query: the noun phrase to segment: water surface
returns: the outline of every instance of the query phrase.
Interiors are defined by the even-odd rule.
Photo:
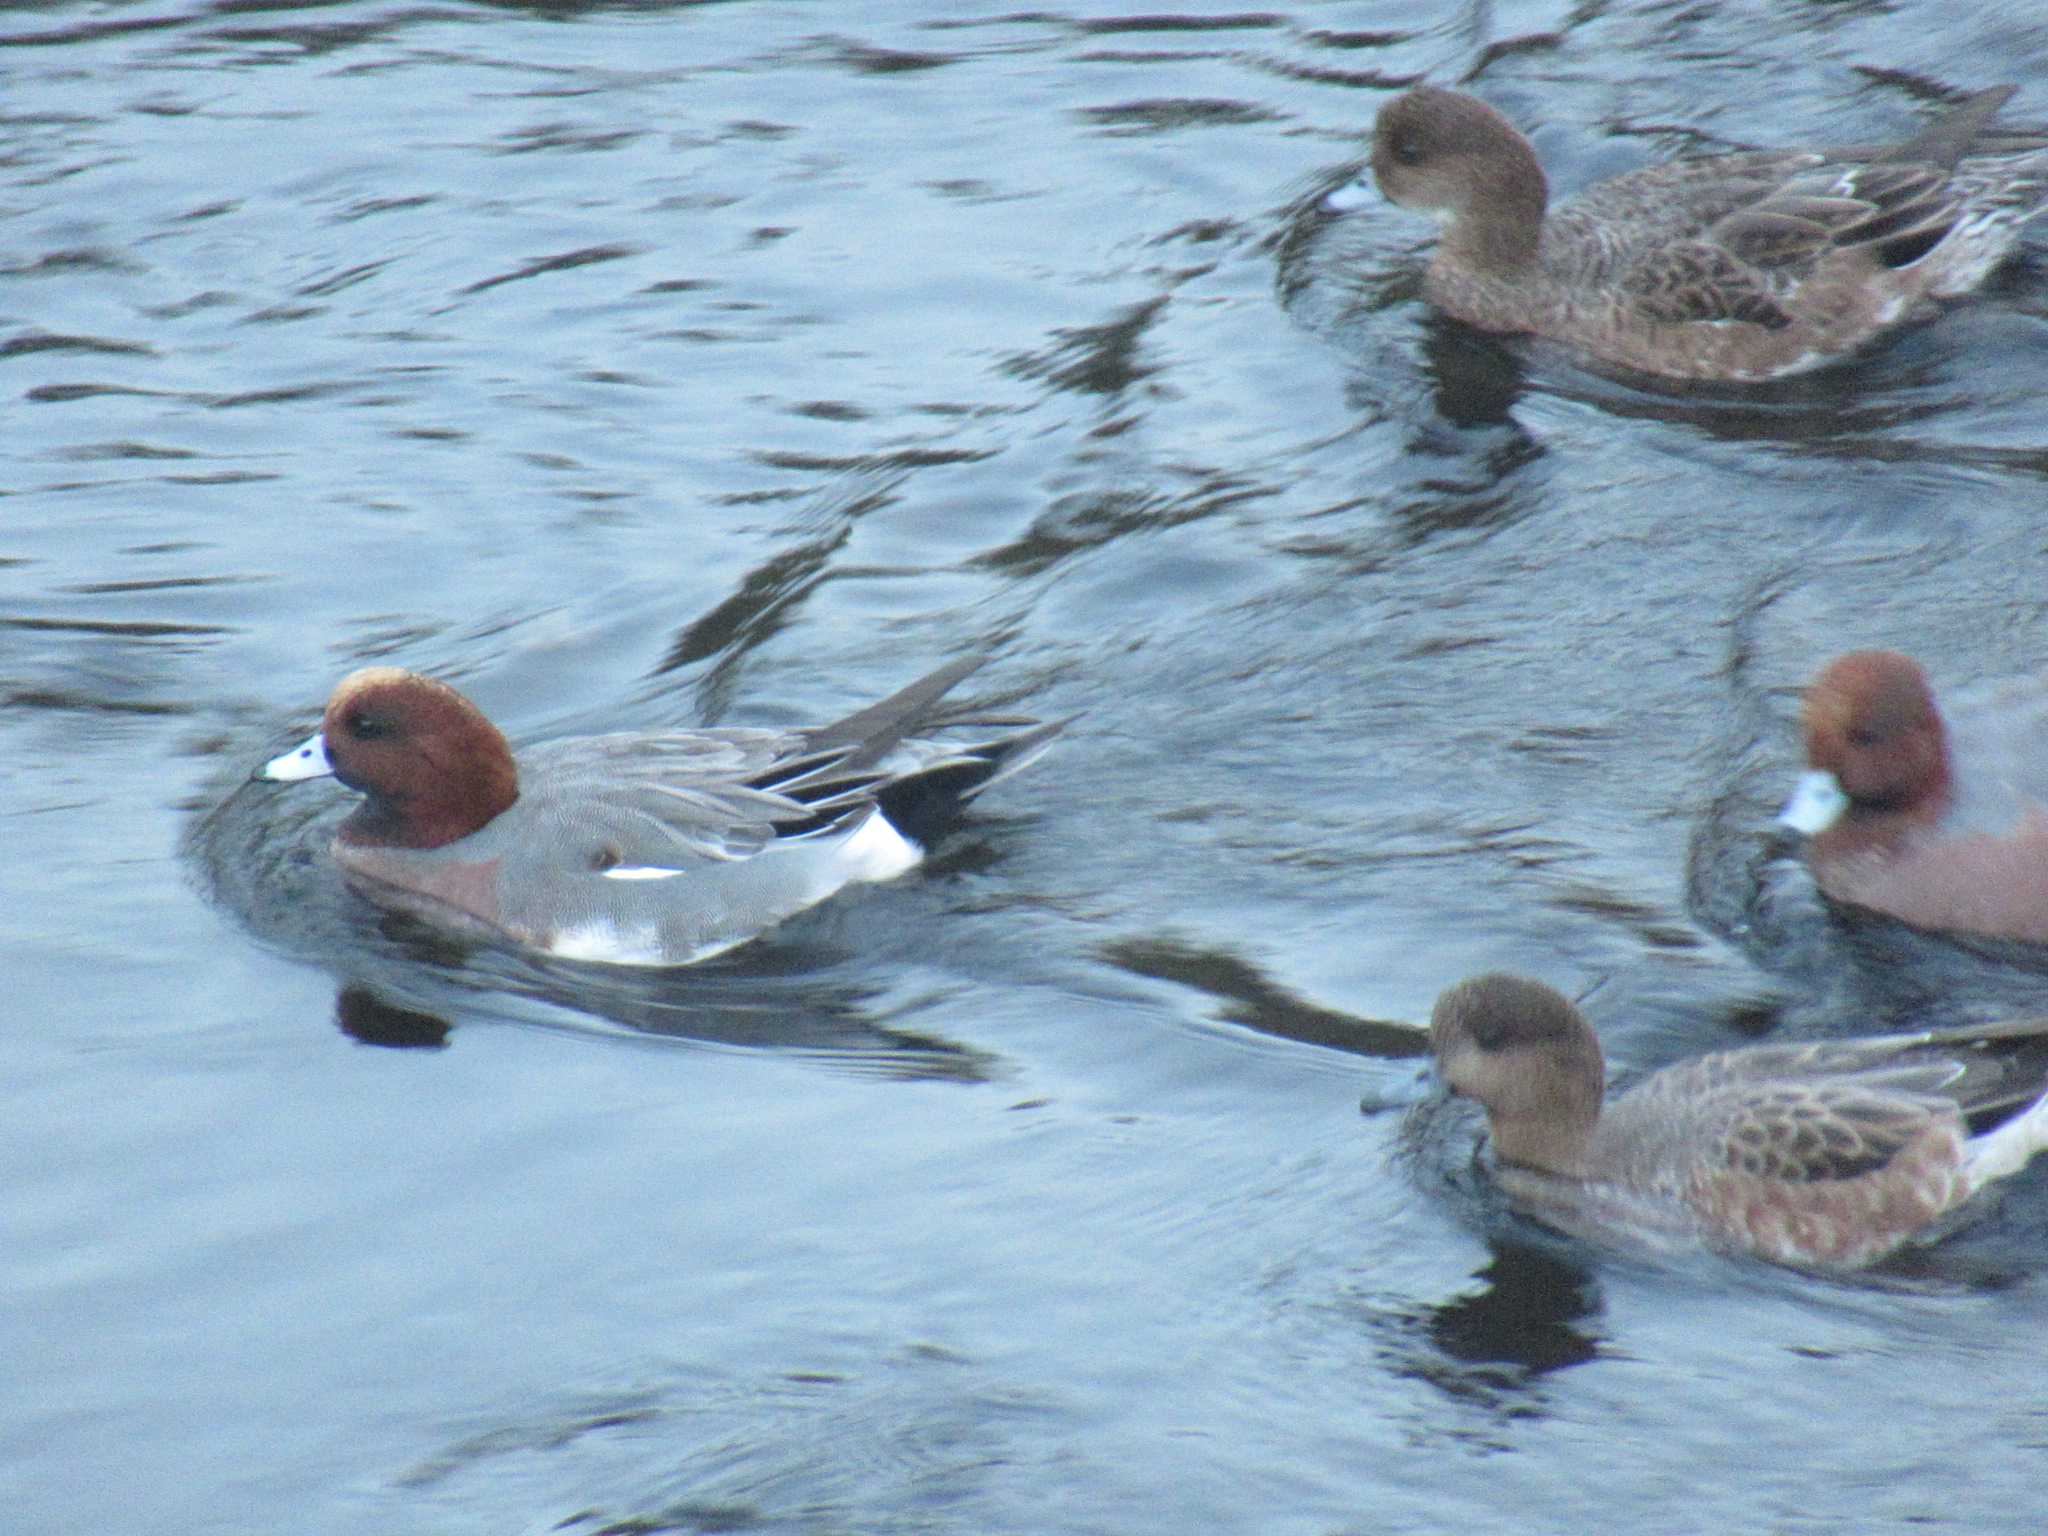
[[[1676,153],[1905,134],[1947,93],[2016,80],[2015,118],[2048,119],[2048,33],[2031,6],[1292,6],[975,12],[953,4],[134,3],[0,9],[0,817],[10,849],[0,948],[12,996],[0,1070],[1,1493],[21,1528],[187,1532],[2037,1530],[2042,1505],[2048,1182],[2032,1175],[1963,1243],[1866,1287],[1712,1261],[1651,1267],[1502,1224],[1469,1173],[1470,1125],[1357,1111],[1413,1079],[1411,1022],[1452,979],[1505,965],[1581,993],[1624,1069],[1740,1039],[2040,1007],[2038,962],[1834,917],[1756,841],[1795,765],[1795,689],[1833,651],[1895,644],[1954,681],[2044,665],[2048,232],[1973,302],[1836,371],[1750,393],[1656,394],[1432,320],[1416,297],[1427,226],[1391,208],[1330,224],[1313,211],[1389,90],[1470,79],[1533,132],[1560,188]],[[829,905],[702,972],[612,975],[451,948],[361,907],[318,856],[340,792],[244,786],[248,769],[302,734],[340,674],[375,660],[450,677],[519,740],[593,728],[828,720],[969,648],[995,656],[971,689],[994,705],[1080,718],[1046,761],[992,793],[921,874]]]

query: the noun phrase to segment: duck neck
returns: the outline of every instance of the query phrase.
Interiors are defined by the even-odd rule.
[[[1490,1126],[1496,1157],[1503,1162],[1568,1178],[1581,1178],[1586,1174],[1597,1109],[1594,1115],[1561,1116],[1557,1114],[1491,1116]]]
[[[1539,163],[1526,144],[1517,144],[1513,156],[1504,155],[1451,218],[1439,248],[1444,257],[1468,269],[1489,275],[1508,276],[1524,272],[1537,264],[1547,206],[1547,183]]]
[[[516,770],[508,752],[501,763],[474,770],[464,779],[417,792],[367,790],[363,800],[341,826],[338,836],[349,845],[432,850],[474,834],[517,801],[518,793]]]
[[[1876,825],[1938,824],[1949,809],[1954,796],[1952,770],[1946,743],[1938,743],[1913,783],[1878,794],[1866,794],[1851,799],[1848,818]]]

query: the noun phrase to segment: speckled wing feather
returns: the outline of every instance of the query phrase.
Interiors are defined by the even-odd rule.
[[[1814,151],[1759,151],[1651,166],[1595,184],[1560,204],[1552,216],[1577,230],[1596,225],[1623,231],[1632,249],[1645,249],[1670,240],[1698,237],[1724,217],[1769,198],[1794,177],[1824,163],[1824,156]]]
[[[1553,209],[1547,222],[1544,261],[1555,277],[1570,286],[1595,287],[1619,282],[1627,272],[1671,243],[1698,240],[1717,222],[1772,195],[1791,175],[1820,161],[1814,153],[1763,153],[1653,166],[1591,186]]]
[[[1810,269],[1821,254],[1832,247],[1835,231],[1867,215],[1869,206],[1854,199],[1789,195],[1737,211],[1713,226],[1710,238],[1738,259],[1755,267],[1801,273]]]
[[[1761,1180],[1798,1184],[1854,1178],[1885,1168],[1897,1154],[1954,1111],[1952,1101],[1939,1094],[1915,1095],[1874,1088],[1854,1079],[1825,1079],[1803,1085],[1781,1084],[1740,1100],[1730,1118],[1723,1145],[1728,1170]]]
[[[1888,161],[1842,165],[1815,154],[1739,156],[1732,175],[1687,184],[1680,167],[1665,167],[1620,179],[1575,202],[1573,209],[1621,222],[1637,255],[1621,261],[1615,278],[1644,314],[1667,323],[1735,321],[1781,330],[1793,321],[1780,302],[1789,284],[1807,276],[1832,252],[1861,247],[1886,266],[1903,266],[1924,255],[1952,231],[1960,206],[1946,170],[1933,164]],[[1646,228],[1643,194],[1653,187],[1668,201]]]
[[[624,734],[584,738],[530,748],[528,808],[575,842],[575,860],[601,873],[619,867],[672,870],[745,860],[775,846],[850,830],[903,780],[942,779],[949,770],[965,773],[973,789],[1030,759],[1064,722],[1037,725],[996,741],[955,746],[896,736],[904,723],[933,723],[915,714],[895,721],[883,736],[835,733],[825,748],[815,745],[822,733],[729,728],[651,736]]]
[[[1925,1047],[1935,1049],[1956,1068],[1956,1077],[1943,1089],[1974,1122],[1980,1117],[2000,1118],[2033,1103],[2048,1085],[2048,1017],[2031,1016],[1931,1032],[1919,1037]]]
[[[771,771],[801,739],[783,731],[719,730],[659,736],[621,734],[586,738],[531,749],[535,782],[546,786],[529,796],[533,811],[571,832],[588,850],[594,869],[623,866],[681,869],[706,862],[729,862],[754,856],[775,841],[784,826],[811,823],[816,811],[796,800],[747,782]]]
[[[1555,256],[1573,269],[1561,275],[1580,283],[1613,282],[1644,315],[1665,323],[1741,320],[1777,330],[1792,322],[1780,305],[1772,277],[1754,265],[1744,250],[1729,247],[1720,232],[1731,228],[1757,250],[1781,258],[1814,235],[1792,209],[1784,216],[1748,224],[1738,223],[1823,161],[1814,153],[1759,152],[1648,168],[1595,186],[1560,208],[1551,220],[1562,238],[1552,243]],[[1864,205],[1851,202],[1841,216],[1859,213]]]
[[[1673,1115],[1708,1104],[1730,1172],[1801,1183],[1854,1177],[1880,1168],[1917,1137],[1952,1114],[1999,1116],[2034,1100],[2048,1075],[2048,1018],[2035,1017],[1926,1033],[1754,1048],[1702,1057],[1656,1074],[1628,1097],[1669,1104]]]
[[[1723,247],[1703,240],[1670,244],[1646,255],[1621,276],[1621,286],[1638,310],[1656,320],[1671,323],[1727,321],[1746,322],[1776,331],[1792,324],[1792,317],[1778,303],[1767,277]]]
[[[1831,249],[1870,247],[1874,258],[1890,267],[1903,266],[1925,254],[1952,231],[1961,206],[1946,170],[1932,165],[1884,162],[1846,167],[1826,165],[1790,179],[1780,191],[1751,210],[1758,215],[1789,214],[1815,226],[1814,244],[1804,260],[1816,261]],[[1741,239],[1742,230],[1715,231],[1718,238]]]
[[[1707,1086],[1743,1092],[1753,1083],[1853,1076],[1867,1083],[1880,1083],[1899,1092],[1942,1092],[1965,1077],[1966,1065],[1946,1046],[1991,1038],[1984,1030],[1957,1031],[1951,1037],[1934,1033],[1880,1035],[1854,1039],[1757,1046],[1701,1057],[1668,1070],[1700,1074],[1694,1092]]]

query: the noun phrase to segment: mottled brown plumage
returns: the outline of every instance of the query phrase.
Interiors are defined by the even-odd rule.
[[[1606,1103],[1598,1039],[1577,1010],[1552,988],[1522,978],[1490,973],[1446,990],[1432,1016],[1431,1041],[1445,1085],[1485,1107],[1494,1144],[1496,1176],[1505,1193],[1533,1214],[1575,1234],[1661,1244],[1696,1242],[1807,1268],[1858,1268],[1926,1235],[1990,1180],[2012,1173],[2048,1141],[2048,1017],[1988,1027],[1721,1052],[1667,1067]]]
[[[1441,215],[1446,227],[1425,279],[1428,296],[1441,310],[1485,330],[1546,335],[1626,368],[1673,377],[1744,380],[1795,372],[1840,356],[1940,299],[1972,289],[2010,251],[2020,226],[2048,200],[2048,138],[1985,132],[2013,87],[1978,92],[1903,144],[1875,148],[1746,152],[1654,167],[1605,181],[1550,210],[1545,176],[1528,142],[1497,110],[1468,95],[1422,86],[1391,100],[1378,115],[1371,157],[1371,173],[1388,201]],[[1361,205],[1347,187],[1325,202],[1337,212]]]

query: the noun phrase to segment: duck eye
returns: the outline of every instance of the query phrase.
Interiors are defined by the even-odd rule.
[[[1404,135],[1395,137],[1390,147],[1391,156],[1397,163],[1407,166],[1419,164],[1423,158],[1423,152],[1418,142],[1410,137]]]
[[[357,740],[370,741],[387,738],[393,734],[392,726],[386,719],[364,711],[357,711],[348,717],[345,723],[348,734]]]
[[[1490,1052],[1499,1051],[1507,1045],[1510,1032],[1507,1017],[1493,1014],[1483,1014],[1472,1022],[1471,1031],[1474,1042],[1483,1051]]]
[[[1881,745],[1883,738],[1877,730],[1868,726],[1856,726],[1849,729],[1846,734],[1848,743],[1853,747],[1861,749],[1869,749]]]

